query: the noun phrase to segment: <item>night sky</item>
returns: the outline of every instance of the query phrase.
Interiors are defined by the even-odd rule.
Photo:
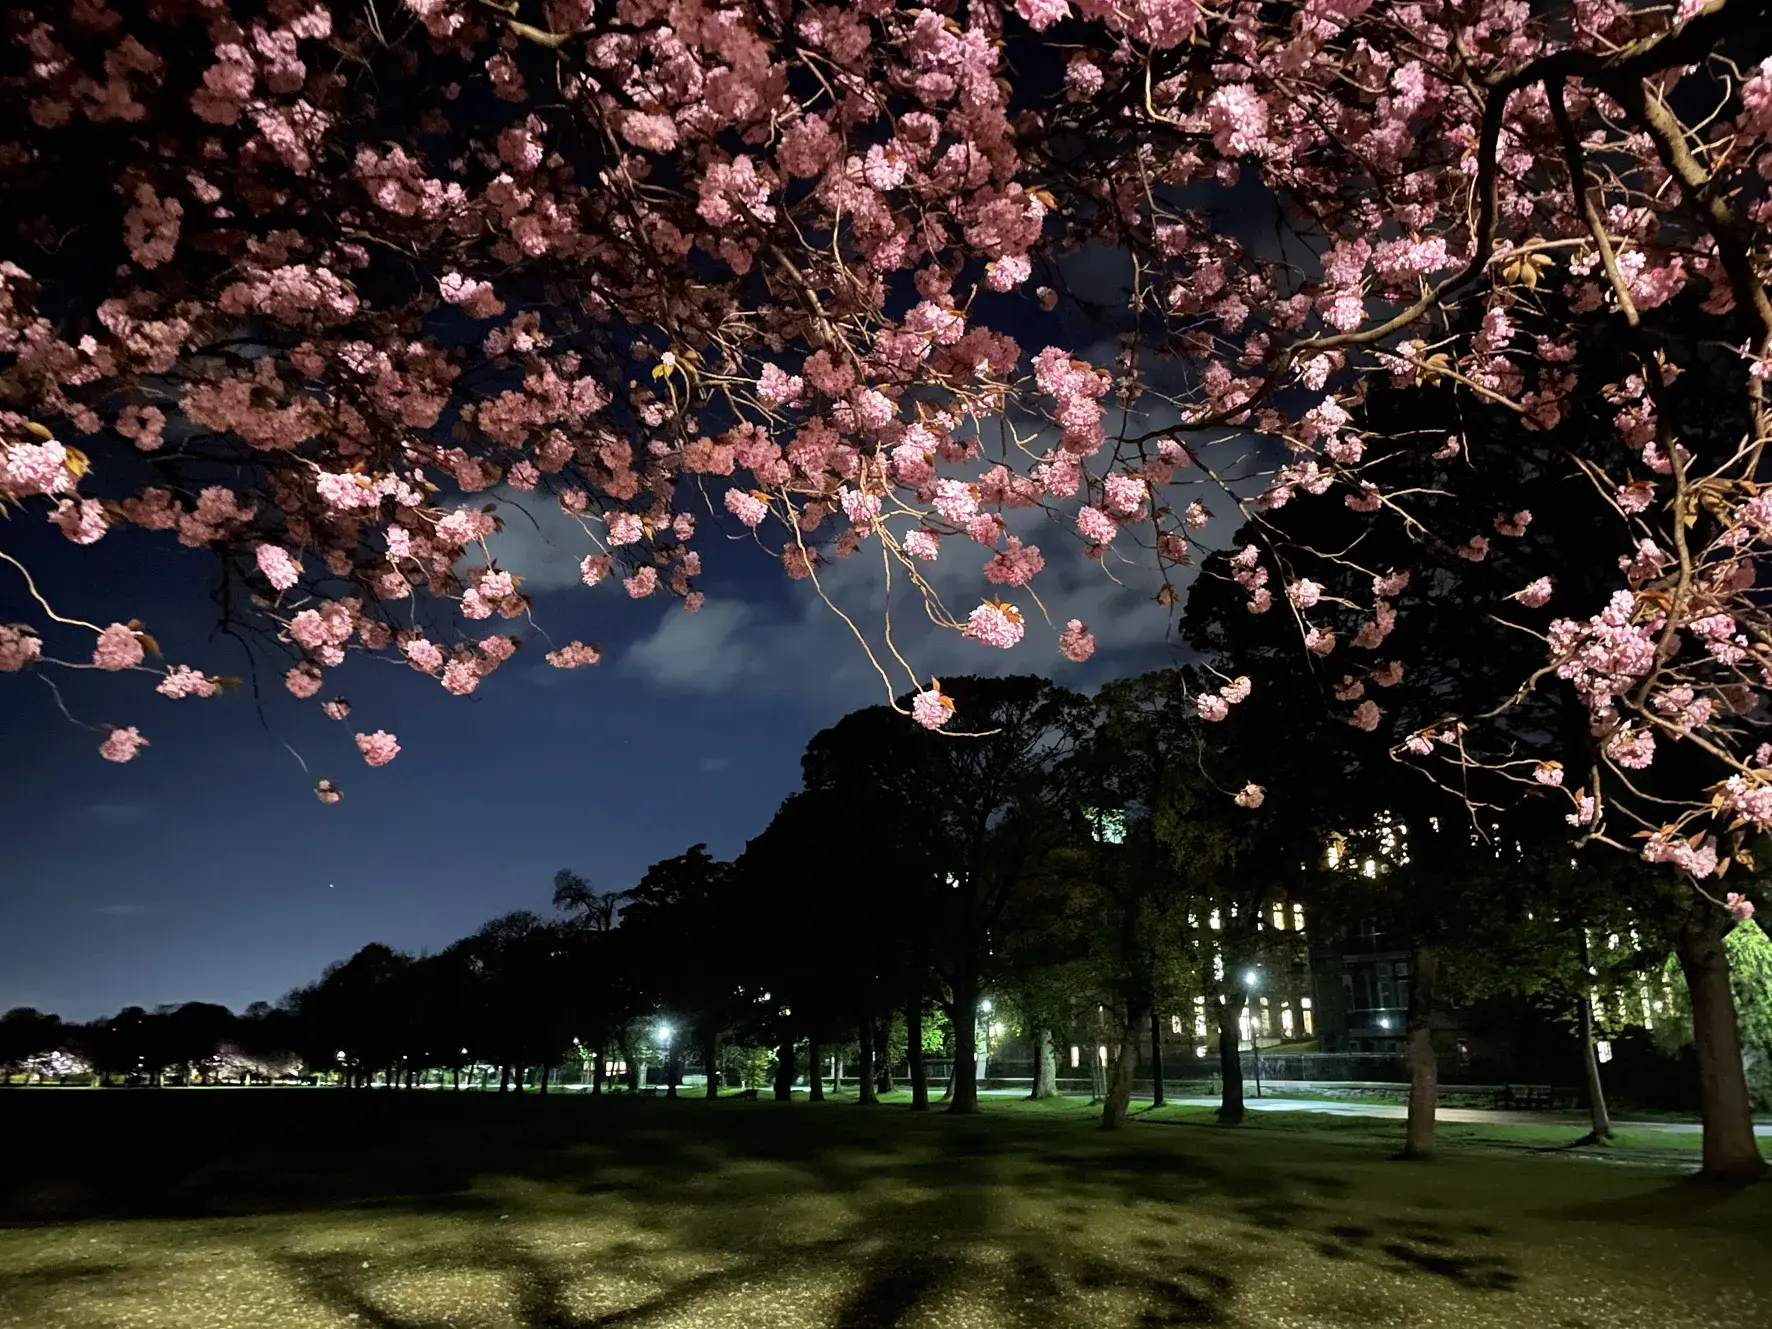
[[[464,699],[399,664],[353,657],[328,683],[356,708],[342,725],[283,691],[284,661],[260,647],[256,673],[242,643],[216,634],[213,555],[181,548],[168,535],[120,529],[84,551],[16,513],[0,533],[61,611],[102,623],[141,617],[171,662],[248,678],[242,691],[211,699],[170,700],[153,694],[153,678],[48,669],[77,722],[137,724],[153,745],[127,766],[98,758],[102,735],[69,723],[40,677],[0,674],[0,792],[9,828],[0,876],[0,1010],[24,1004],[83,1020],[132,1004],[272,1001],[372,940],[414,952],[440,948],[504,911],[550,909],[552,873],[571,866],[604,890],[631,887],[648,864],[704,840],[716,855],[735,855],[798,783],[798,757],[809,737],[850,709],[885,700],[886,688],[842,621],[687,488],[678,501],[700,510],[707,604],[697,616],[665,596],[632,603],[613,582],[586,589],[576,577],[584,536],[541,495],[513,495],[498,556],[534,597],[534,624],[489,622],[524,639],[524,651]],[[1055,627],[1032,621],[1024,645],[1006,653],[935,630],[911,600],[893,617],[899,650],[924,674],[1040,672],[1087,691],[1106,679],[1175,662],[1153,571],[1114,566],[1119,586],[1083,557],[1076,533],[1038,512],[1017,512],[1009,529],[1041,544],[1049,565],[1034,583]],[[877,641],[883,601],[877,543],[823,573],[825,589]],[[986,552],[951,537],[931,580],[960,619],[989,587],[977,574]],[[1077,667],[1057,654],[1054,632],[1072,615],[1087,620],[1100,642],[1096,659]],[[603,644],[603,664],[570,672],[549,668],[542,653],[575,638]],[[350,734],[380,728],[396,733],[404,750],[388,767],[365,767]],[[41,623],[15,570],[0,565],[0,620]],[[86,659],[91,633],[46,634],[46,654]],[[328,808],[311,793],[318,777],[336,780],[346,797]],[[1068,341],[1098,364],[1111,364],[1114,345]],[[1031,597],[1012,595],[1034,619]]]

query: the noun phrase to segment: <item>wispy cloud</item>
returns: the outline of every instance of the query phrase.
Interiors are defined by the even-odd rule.
[[[731,758],[724,756],[705,756],[698,761],[698,770],[711,773],[726,770],[732,765]]]
[[[145,806],[138,804],[117,804],[99,803],[85,805],[81,810],[84,815],[95,820],[117,823],[138,821],[146,815],[147,810]]]
[[[97,907],[94,912],[104,916],[120,918],[135,917],[156,912],[159,906],[140,903],[116,903]]]

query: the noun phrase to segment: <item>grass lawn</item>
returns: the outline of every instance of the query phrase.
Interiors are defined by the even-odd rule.
[[[1199,1110],[1167,1109],[1116,1134],[1100,1133],[1080,1100],[1039,1107],[992,1099],[979,1119],[955,1119],[839,1100],[825,1105],[293,1090],[196,1095],[113,1092],[0,1094],[0,1117],[13,1156],[0,1189],[0,1326],[166,1329],[589,1329],[593,1326],[772,1326],[839,1329],[1211,1325],[1296,1329],[1526,1325],[1536,1329],[1762,1329],[1772,1323],[1772,1185],[1737,1191],[1697,1186],[1665,1170],[1457,1140],[1432,1163],[1389,1162],[1396,1124],[1313,1116],[1305,1126],[1263,1115],[1232,1131],[1202,1123]]]

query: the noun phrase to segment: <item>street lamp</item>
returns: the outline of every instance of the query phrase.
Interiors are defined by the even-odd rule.
[[[667,1025],[660,1025],[656,1032],[660,1043],[668,1047],[672,1033],[671,1027]]]

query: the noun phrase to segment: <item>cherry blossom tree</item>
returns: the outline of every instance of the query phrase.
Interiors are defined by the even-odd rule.
[[[0,501],[16,521],[55,523],[74,552],[132,525],[218,554],[228,597],[286,652],[289,691],[346,718],[329,680],[350,653],[382,654],[463,695],[512,657],[531,608],[519,568],[500,568],[488,545],[511,494],[544,493],[583,527],[585,586],[700,607],[698,528],[754,540],[821,595],[830,561],[861,556],[982,653],[1048,642],[1076,661],[1095,648],[1085,622],[1043,623],[1039,575],[1060,554],[1157,577],[1157,627],[1232,510],[1260,530],[1233,568],[1254,614],[1283,604],[1317,655],[1386,619],[1390,568],[1357,600],[1284,575],[1289,547],[1269,518],[1291,504],[1329,504],[1478,560],[1526,527],[1523,505],[1481,530],[1430,526],[1397,463],[1462,448],[1461,435],[1374,428],[1365,406],[1377,383],[1451,397],[1557,439],[1577,401],[1607,398],[1615,444],[1569,469],[1611,509],[1596,537],[1636,562],[1598,597],[1557,597],[1560,550],[1520,574],[1519,606],[1553,605],[1536,686],[1573,688],[1602,751],[1569,793],[1577,830],[1707,879],[1740,859],[1741,833],[1772,822],[1772,747],[1760,742],[1772,628],[1754,586],[1772,519],[1761,485],[1772,319],[1766,288],[1772,27],[1764,0],[1204,3],[1193,0],[943,0],[929,8],[706,0],[162,0],[121,11],[105,0],[47,1],[7,12],[4,89],[19,115],[0,138]],[[0,628],[0,670],[137,672],[170,697],[207,697],[224,683],[164,656],[147,620],[101,623],[41,595],[25,561],[0,547],[31,613]],[[884,695],[921,725],[969,733],[969,722],[885,630],[835,605],[879,666]],[[1674,402],[1689,354],[1664,331],[1675,317],[1697,325],[1728,431],[1696,430]],[[1612,809],[1674,740],[1700,754],[1649,826]],[[122,692],[98,749],[114,762],[152,751]],[[946,605],[925,576],[936,558],[978,568],[978,602]],[[392,761],[401,745],[376,719],[346,730],[370,766]],[[1114,254],[1129,274],[1123,290],[1076,281],[1078,253]],[[599,647],[576,641],[546,651],[562,669],[596,663]],[[1197,701],[1206,724],[1247,699],[1230,685]],[[1446,755],[1410,736],[1395,736],[1400,761]],[[1376,733],[1383,708],[1359,702],[1351,718]]]

